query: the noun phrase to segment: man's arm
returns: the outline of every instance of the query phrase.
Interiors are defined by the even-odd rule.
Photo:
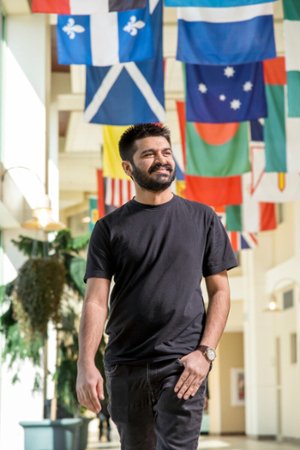
[[[104,400],[103,379],[95,364],[95,355],[98,349],[104,329],[105,322],[107,315],[107,307],[110,284],[110,280],[102,278],[89,278],[87,281],[87,286],[85,298],[83,305],[79,334],[79,348],[77,385],[76,385],[78,400],[81,404],[97,414],[101,409],[99,398]]]
[[[230,307],[230,294],[227,271],[224,271],[220,273],[206,277],[206,284],[209,300],[205,329],[200,344],[215,348],[217,345],[225,327]],[[174,389],[178,397],[186,399],[190,396],[194,396],[207,375],[210,363],[199,349],[181,358],[181,361],[185,368]]]

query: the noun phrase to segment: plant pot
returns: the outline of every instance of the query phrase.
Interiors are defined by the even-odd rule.
[[[90,421],[94,420],[92,418],[82,417],[81,418],[83,422],[78,431],[79,431],[78,436],[76,448],[76,450],[86,450],[88,442],[88,428]]]
[[[64,419],[52,421],[47,419],[41,421],[23,422],[18,423],[24,428],[25,436],[25,445],[24,450],[76,450],[76,439],[79,428],[83,423],[82,419]]]

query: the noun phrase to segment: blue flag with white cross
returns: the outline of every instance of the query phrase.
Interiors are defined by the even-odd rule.
[[[84,118],[85,122],[112,125],[130,125],[143,122],[165,122],[163,61],[162,46],[162,0],[150,0],[149,3],[155,52],[154,58],[139,62],[132,62],[105,67],[95,67],[87,66],[86,71],[86,94]]]

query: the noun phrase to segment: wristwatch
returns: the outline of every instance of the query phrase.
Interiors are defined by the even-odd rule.
[[[198,349],[199,349],[208,361],[211,362],[216,358],[216,353],[214,348],[204,345],[199,345]]]

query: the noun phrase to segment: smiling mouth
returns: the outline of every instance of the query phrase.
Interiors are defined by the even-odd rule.
[[[152,173],[156,173],[168,175],[172,171],[169,167],[161,166],[156,167],[154,166],[153,168],[149,170],[150,175]]]

